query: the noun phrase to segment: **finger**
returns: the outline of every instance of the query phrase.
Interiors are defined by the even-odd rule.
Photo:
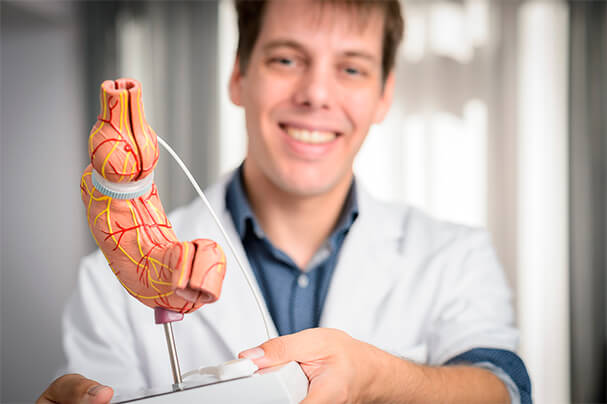
[[[107,386],[101,385],[97,385],[88,389],[86,395],[80,403],[83,404],[108,404],[113,396],[113,389]]]
[[[258,367],[263,368],[283,364],[290,361],[309,362],[322,358],[328,355],[326,347],[325,339],[330,336],[327,330],[317,329],[309,329],[297,333],[274,338],[255,348],[240,353],[239,356],[253,360]]]
[[[109,403],[113,395],[113,391],[110,387],[102,385],[94,381],[77,374],[68,374],[56,379],[42,394],[36,402],[38,404],[54,403],[71,404],[81,403],[94,404],[104,404]]]

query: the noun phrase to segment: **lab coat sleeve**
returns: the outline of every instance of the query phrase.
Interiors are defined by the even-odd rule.
[[[130,297],[126,294],[113,274],[101,252],[97,251],[82,260],[76,287],[66,306],[63,317],[63,344],[67,360],[66,373],[79,373],[89,378],[110,386],[117,390],[131,390],[146,386],[145,377],[138,359],[134,337],[130,323],[126,299]]]
[[[440,287],[431,317],[432,325],[428,338],[429,352],[429,364],[441,365],[457,355],[475,348],[492,348],[516,351],[518,340],[518,332],[514,326],[514,315],[510,290],[487,233],[483,231],[462,228],[454,239],[438,256],[441,268]]]

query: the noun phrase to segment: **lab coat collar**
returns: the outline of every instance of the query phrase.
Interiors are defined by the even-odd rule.
[[[328,293],[320,322],[321,327],[337,328],[345,331],[355,338],[360,338],[364,335],[369,335],[369,326],[378,322],[377,313],[381,313],[382,302],[395,284],[396,277],[404,270],[398,254],[385,254],[387,245],[393,245],[396,251],[402,251],[403,236],[406,223],[395,219],[404,217],[393,213],[397,210],[390,204],[376,200],[360,185],[357,187],[360,213],[344,242]]]

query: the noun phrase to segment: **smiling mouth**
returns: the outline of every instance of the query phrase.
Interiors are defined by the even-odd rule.
[[[316,130],[310,130],[296,127],[284,124],[279,124],[282,130],[291,138],[303,143],[310,144],[323,144],[328,143],[336,139],[340,134],[336,132]]]

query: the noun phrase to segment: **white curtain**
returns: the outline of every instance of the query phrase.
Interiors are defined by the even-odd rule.
[[[407,201],[441,218],[483,227],[487,224],[486,196],[488,116],[492,86],[490,74],[491,64],[490,54],[495,48],[489,22],[491,9],[488,1],[476,0],[461,3],[447,2],[409,1],[405,3],[407,34],[397,67],[397,89],[393,107],[385,122],[373,129],[357,161],[356,168],[358,177],[377,195],[387,199]]]
[[[474,226],[488,227],[492,233],[496,247],[512,284],[516,287],[516,208],[516,27],[518,2],[498,2],[487,0],[446,1],[409,0],[404,2],[407,30],[397,67],[397,87],[393,106],[385,122],[372,130],[356,162],[356,174],[374,194],[387,199],[406,202],[419,207],[439,218]]]
[[[206,186],[216,179],[221,158],[218,154],[220,138],[218,134],[217,72],[219,67],[215,57],[218,33],[217,2],[203,1],[149,1],[121,3],[116,23],[117,37],[116,49],[117,57],[117,68],[116,77],[134,77],[142,83],[144,108],[147,120],[157,133],[176,150],[202,186]],[[161,153],[155,176],[164,207],[169,211],[190,201],[194,196],[193,189],[179,168],[165,153]]]

